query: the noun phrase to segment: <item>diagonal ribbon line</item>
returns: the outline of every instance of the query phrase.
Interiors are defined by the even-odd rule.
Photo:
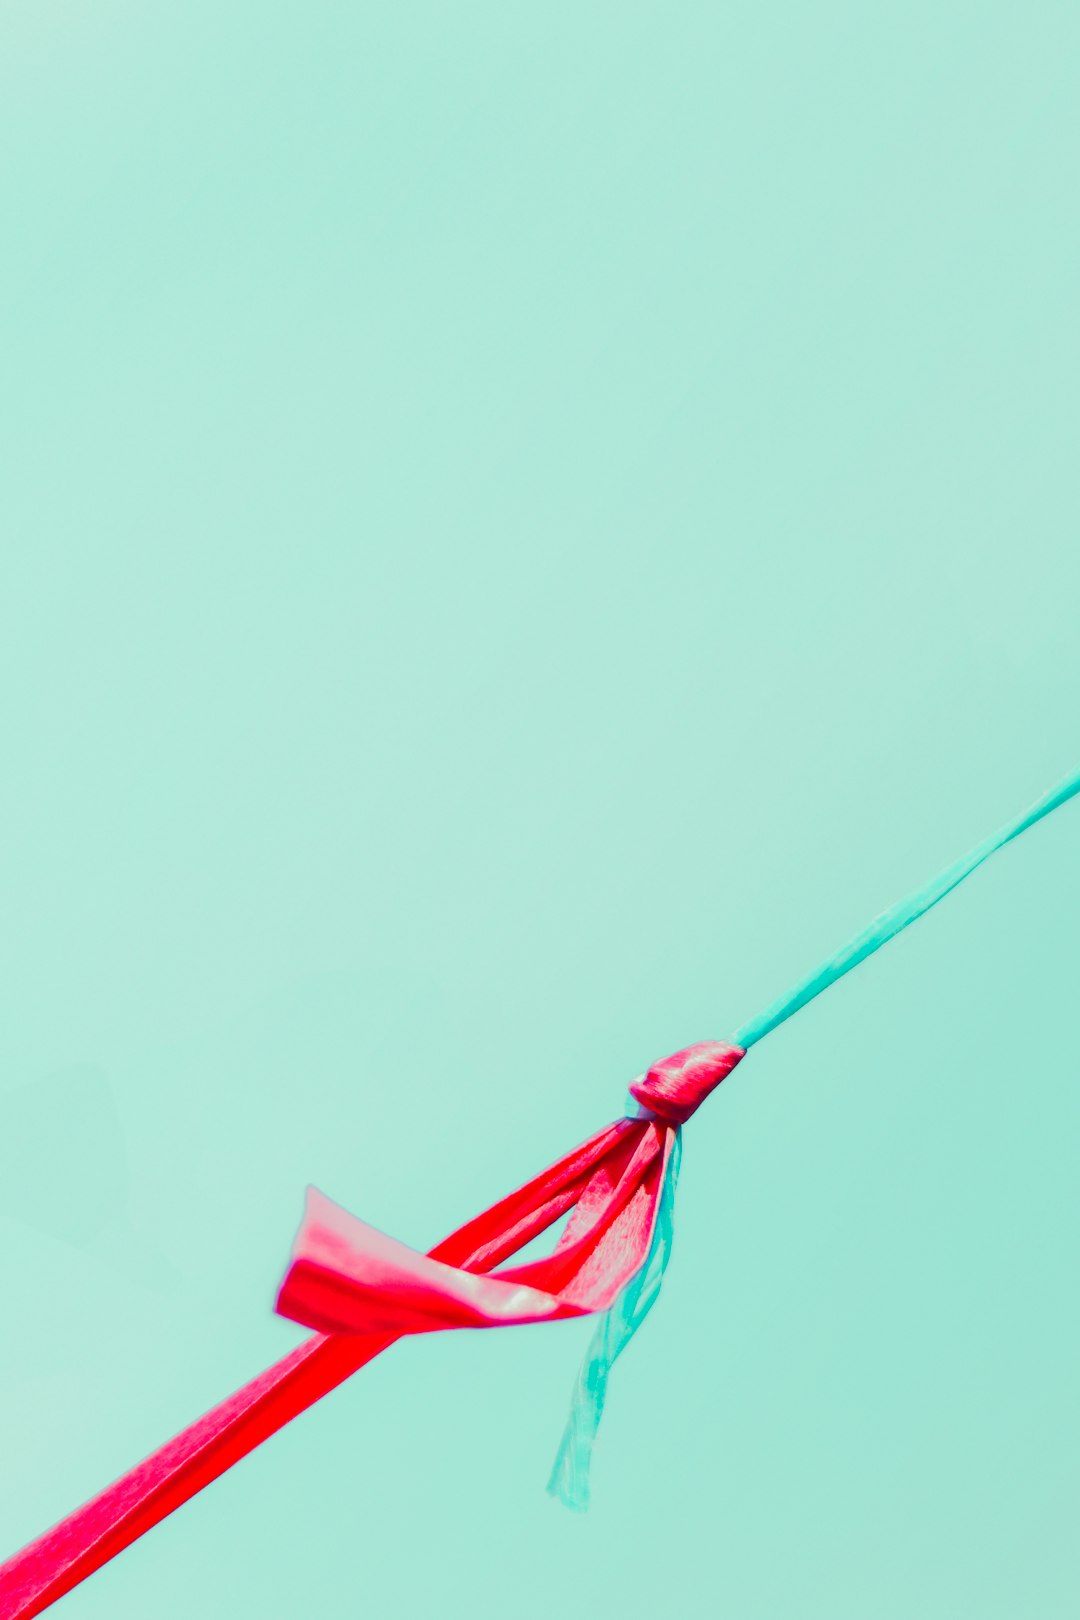
[[[318,1195],[310,1203],[277,1305],[283,1313],[333,1329],[310,1339],[192,1425],[68,1518],[0,1566],[0,1620],[30,1620],[259,1444],[405,1333],[466,1326],[492,1326],[598,1312],[600,1321],[583,1370],[549,1489],[573,1507],[587,1505],[589,1452],[603,1405],[608,1372],[655,1299],[671,1245],[671,1212],[679,1150],[678,1129],[753,1045],[933,907],[996,852],[1080,793],[1079,769],[922,888],[881,914],[868,927],[736,1033],[733,1044],[702,1042],[654,1065],[630,1090],[648,1112],[645,1118],[618,1121],[444,1240],[425,1257],[366,1226]],[[552,1256],[493,1276],[496,1269],[569,1210],[575,1210]]]
[[[0,1566],[0,1615],[5,1620],[31,1620],[302,1412],[413,1328],[385,1331],[355,1330],[317,1334],[218,1405],[74,1513]],[[604,1128],[542,1174],[465,1225],[431,1250],[430,1260],[469,1275],[488,1274],[577,1204],[583,1210],[575,1232],[569,1224],[544,1273],[542,1261],[519,1269],[523,1280],[543,1283],[546,1275],[569,1295],[575,1276],[587,1278],[591,1263],[601,1275],[618,1257],[602,1251],[605,1244],[628,1243],[625,1218],[641,1188],[651,1187],[652,1218],[642,1221],[619,1270],[624,1278],[646,1259],[656,1213],[661,1165],[671,1131],[647,1120],[621,1120]]]

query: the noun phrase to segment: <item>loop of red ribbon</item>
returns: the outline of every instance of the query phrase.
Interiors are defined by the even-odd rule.
[[[465,1266],[418,1252],[374,1229],[312,1189],[277,1303],[279,1313],[323,1333],[391,1333],[395,1336],[440,1329],[494,1327],[557,1320],[605,1309],[647,1258],[670,1131],[658,1123],[639,1121],[608,1151],[578,1190],[574,1211],[552,1255],[524,1266],[479,1274]]]
[[[739,1049],[701,1042],[654,1067],[630,1089],[650,1113],[609,1125],[526,1185],[491,1207],[423,1256],[361,1222],[318,1193],[311,1193],[277,1303],[279,1312],[318,1330],[309,1340],[215,1408],[50,1531],[0,1566],[0,1615],[5,1620],[30,1620],[403,1334],[461,1327],[487,1327],[553,1320],[605,1310],[646,1261],[675,1130],[743,1054]],[[568,1211],[571,1217],[550,1256],[511,1269],[504,1263]]]

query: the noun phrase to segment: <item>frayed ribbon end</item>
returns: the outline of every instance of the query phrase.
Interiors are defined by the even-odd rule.
[[[670,1257],[672,1243],[674,1202],[681,1154],[681,1130],[674,1130],[650,1249],[642,1269],[630,1279],[609,1309],[600,1316],[580,1368],[567,1421],[547,1486],[547,1492],[573,1512],[584,1513],[589,1509],[591,1462],[605,1403],[608,1381],[613,1364],[633,1338],[657,1298]]]

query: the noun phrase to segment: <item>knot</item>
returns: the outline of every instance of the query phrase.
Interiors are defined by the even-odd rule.
[[[726,1077],[745,1054],[744,1049],[721,1042],[707,1041],[694,1044],[652,1065],[644,1076],[634,1081],[629,1088],[631,1095],[665,1123],[678,1126],[687,1121],[704,1100]]]

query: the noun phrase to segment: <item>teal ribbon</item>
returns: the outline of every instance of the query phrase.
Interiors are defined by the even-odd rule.
[[[1080,769],[1076,770],[1017,818],[1008,823],[920,889],[879,915],[869,926],[755,1018],[743,1025],[732,1038],[734,1044],[746,1050],[938,903],[996,852],[1080,792]]]
[[[614,1363],[636,1333],[657,1298],[671,1251],[674,1197],[681,1149],[680,1131],[665,1177],[653,1241],[643,1269],[628,1283],[610,1309],[601,1315],[580,1371],[568,1419],[547,1488],[549,1492],[575,1511],[584,1511],[589,1506],[591,1457],[603,1410],[608,1379]],[[732,1044],[748,1049],[938,903],[992,855],[1080,792],[1080,772],[1078,768],[1016,819],[1008,823],[913,894],[884,911],[857,936],[736,1032]]]
[[[672,1247],[674,1201],[681,1153],[681,1129],[677,1131],[663,1182],[652,1243],[644,1265],[623,1289],[612,1306],[600,1316],[580,1369],[566,1425],[548,1484],[548,1492],[574,1511],[583,1512],[589,1507],[591,1457],[603,1410],[608,1379],[614,1362],[629,1344],[658,1297]]]

